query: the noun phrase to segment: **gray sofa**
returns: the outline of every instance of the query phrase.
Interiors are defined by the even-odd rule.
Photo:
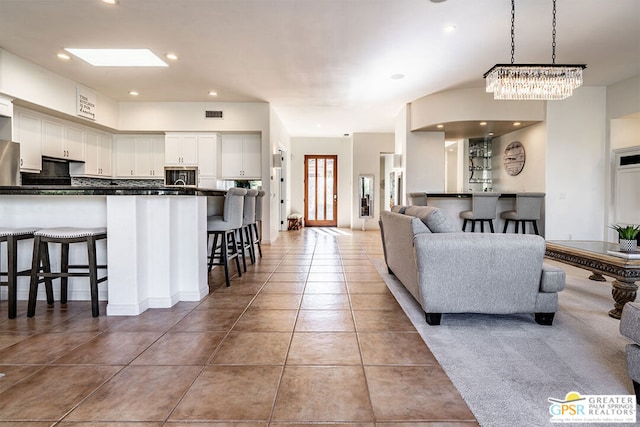
[[[624,305],[619,326],[621,334],[635,342],[626,346],[627,362],[627,368],[629,376],[632,381],[638,404],[640,404],[640,302],[629,302]]]
[[[558,292],[565,288],[565,274],[563,270],[543,263],[545,244],[543,237],[532,235],[477,233],[463,233],[458,224],[450,219],[442,209],[425,206],[395,207],[390,211],[382,211],[380,221],[385,259],[390,273],[394,274],[422,307],[426,315],[426,321],[431,325],[439,325],[442,313],[486,313],[493,314],[534,313],[535,322],[545,325],[551,325],[558,306]]]

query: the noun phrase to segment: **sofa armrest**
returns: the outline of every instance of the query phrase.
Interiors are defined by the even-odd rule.
[[[560,268],[543,263],[542,269],[542,273],[540,285],[540,292],[558,292],[562,291],[565,287],[566,277],[565,271]]]
[[[633,302],[629,302],[624,305],[620,322],[619,330],[622,335],[632,340],[636,343],[640,343],[640,303]]]

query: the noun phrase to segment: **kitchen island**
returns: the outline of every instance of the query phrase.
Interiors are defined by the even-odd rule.
[[[108,281],[99,287],[99,298],[107,301],[107,315],[137,315],[149,308],[168,308],[180,301],[198,301],[208,294],[207,273],[207,215],[220,214],[225,191],[178,187],[125,187],[121,186],[87,187],[64,186],[58,187],[22,187],[0,187],[0,215],[2,225],[10,227],[55,227],[66,226],[89,227],[107,227],[109,238],[98,247],[98,263],[108,263]],[[77,300],[90,300],[89,287],[85,280],[73,277],[69,282],[69,298]],[[30,268],[32,242],[28,241],[20,249],[19,268]],[[86,251],[71,246],[70,263],[86,263]],[[18,299],[28,299],[28,278],[20,278],[18,286]],[[59,264],[59,248],[51,251],[53,267]],[[44,299],[44,289],[40,289],[39,299]]]

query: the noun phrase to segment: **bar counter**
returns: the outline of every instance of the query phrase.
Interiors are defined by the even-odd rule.
[[[459,216],[460,212],[472,209],[472,197],[473,193],[469,192],[454,193],[444,192],[439,193],[423,192],[408,193],[413,196],[415,202],[410,204],[417,204],[418,199],[422,198],[421,204],[440,208],[446,211],[450,218],[459,222],[461,228],[464,221]],[[516,209],[516,193],[500,193],[496,210],[496,216],[494,220],[494,228],[496,232],[502,232],[504,226],[504,222],[500,217],[500,213],[502,212]],[[538,222],[538,227],[542,236],[544,236],[544,202],[543,205],[540,219]],[[513,225],[510,225],[508,232],[513,232]],[[467,227],[467,231],[471,230],[470,223]]]
[[[221,214],[225,191],[182,187],[137,187],[115,186],[93,187],[62,186],[58,187],[22,186],[18,187],[0,187],[0,225],[10,227],[107,227],[108,233],[107,241],[98,246],[98,263],[108,263],[108,280],[99,286],[99,298],[107,301],[107,315],[137,315],[149,308],[168,308],[180,301],[198,301],[208,294],[207,251],[207,215]],[[84,278],[71,278],[69,282],[69,298],[75,300],[90,300],[89,285]],[[31,264],[32,241],[25,241],[19,248],[19,269],[29,269]],[[70,252],[70,261],[73,265],[86,263],[86,251],[72,246]],[[28,278],[20,277],[18,285],[18,299],[28,299]],[[51,248],[52,268],[59,264],[59,248]],[[59,302],[59,288],[54,280],[54,299]],[[41,285],[38,299],[44,299],[44,289]]]

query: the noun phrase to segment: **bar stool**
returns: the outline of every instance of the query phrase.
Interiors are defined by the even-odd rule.
[[[248,189],[244,197],[243,214],[243,221],[241,229],[239,231],[239,248],[240,248],[243,260],[244,271],[246,271],[246,265],[245,252],[249,251],[250,260],[253,265],[255,262],[255,248],[252,236],[251,225],[256,221],[256,199],[258,194],[258,190],[252,189]]]
[[[496,209],[500,193],[481,192],[472,194],[472,210],[463,211],[458,215],[464,220],[463,223],[462,230],[466,231],[467,222],[471,220],[471,232],[475,232],[475,226],[476,222],[480,222],[481,232],[484,232],[484,222],[488,222],[490,227],[491,233],[494,233],[493,219],[496,217]]]
[[[107,280],[107,276],[98,277],[98,270],[107,268],[107,265],[97,265],[96,242],[107,238],[107,229],[103,227],[93,228],[61,227],[59,228],[48,228],[40,229],[34,232],[34,244],[32,261],[30,286],[27,317],[33,317],[35,313],[38,287],[39,283],[45,282],[48,305],[53,304],[52,279],[61,278],[61,290],[60,301],[62,305],[67,303],[69,277],[89,277],[92,312],[93,317],[99,317],[98,284]],[[87,248],[88,264],[84,265],[79,264],[69,265],[69,246],[74,243],[85,243]],[[49,254],[49,243],[61,244],[61,253],[60,272],[52,272]],[[79,269],[88,271],[80,272],[69,272],[73,270]]]
[[[243,275],[240,267],[238,245],[236,237],[236,230],[242,228],[243,216],[244,196],[248,190],[234,187],[226,191],[222,216],[209,216],[207,222],[207,238],[212,235],[213,239],[210,256],[208,258],[208,271],[210,271],[214,265],[223,265],[225,271],[226,285],[230,287],[229,261],[235,259],[236,266],[239,276]]]
[[[18,250],[18,242],[27,239],[33,239],[36,228],[12,228],[0,227],[0,243],[6,242],[7,250],[7,272],[0,272],[0,277],[4,276],[8,277],[6,282],[0,281],[0,286],[7,286],[8,290],[8,318],[11,319],[15,318],[17,314],[17,276],[30,276],[30,269],[19,271],[17,266]]]
[[[409,206],[427,206],[427,198],[426,193],[422,192],[413,192],[407,194],[408,202]]]
[[[505,220],[503,233],[507,232],[508,225],[510,221],[515,222],[515,233],[518,233],[519,229],[519,224],[522,224],[522,233],[526,234],[526,223],[531,221],[536,235],[539,234],[537,222],[540,218],[541,207],[546,193],[518,193],[516,196],[516,209],[514,210],[502,212],[500,216]]]
[[[255,221],[250,226],[251,236],[253,243],[258,250],[260,258],[262,257],[261,244],[261,234],[260,232],[262,224],[262,216],[263,200],[266,192],[260,189],[256,197],[255,214]],[[254,254],[255,256],[255,249]]]

